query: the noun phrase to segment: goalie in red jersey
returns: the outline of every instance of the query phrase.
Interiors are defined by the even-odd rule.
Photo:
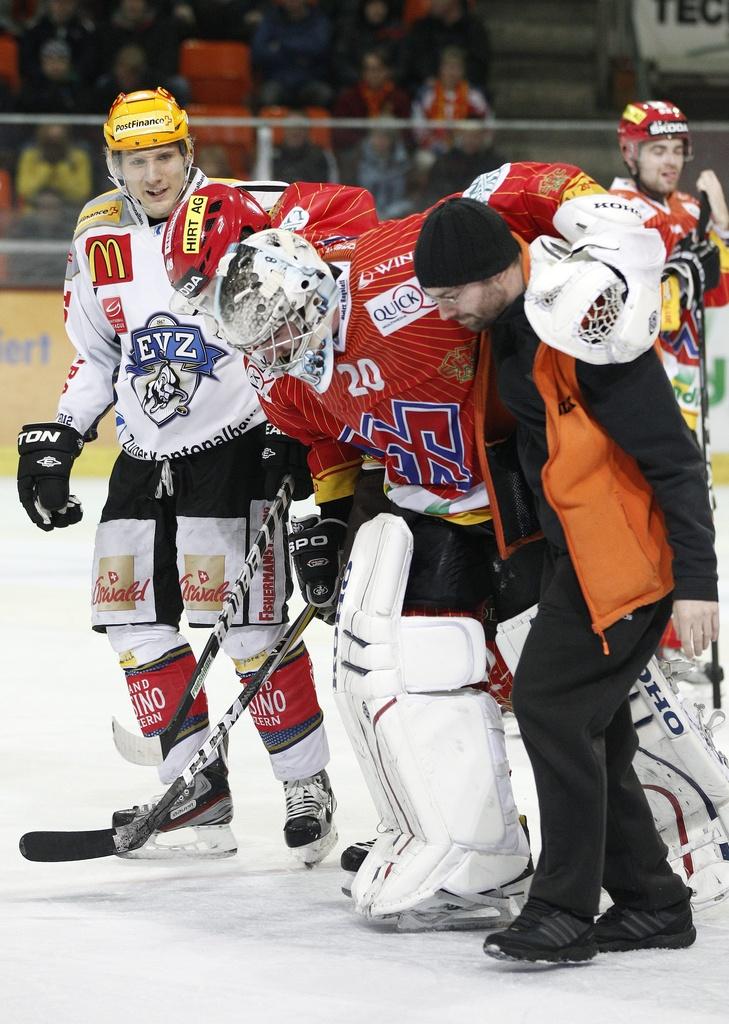
[[[413,252],[425,213],[377,225],[357,237],[356,224],[324,226],[311,212],[312,200],[326,213],[321,186],[304,186],[284,194],[272,217],[273,228],[245,239],[227,238],[228,247],[192,300],[217,320],[221,334],[247,355],[249,376],[273,425],[310,447],[308,459],[322,516],[294,533],[290,545],[306,597],[330,613],[337,594],[338,546],[354,541],[340,592],[336,638],[336,699],[383,824],[383,831],[360,865],[351,890],[355,909],[368,919],[397,918],[401,926],[453,925],[517,907],[531,871],[528,842],[511,793],[500,709],[482,685],[488,671],[481,608],[489,598],[501,623],[534,603],[541,560],[534,516],[516,460],[512,419],[489,386],[488,359],[477,332],[445,319],[422,290],[413,270]],[[467,192],[498,210],[514,232],[513,249],[527,259],[527,244],[544,234],[558,235],[551,221],[560,209],[564,234],[578,236],[606,223],[615,235],[640,223],[628,204],[612,199],[591,179],[571,165],[516,164],[480,177]],[[175,265],[182,247],[171,238],[172,284],[183,279]],[[356,484],[354,507],[346,527],[342,519]]]

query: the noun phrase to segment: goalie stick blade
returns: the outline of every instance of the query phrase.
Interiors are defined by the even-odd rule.
[[[157,766],[163,762],[165,753],[159,736],[149,737],[133,734],[122,725],[116,718],[112,718],[112,729],[115,746],[124,759],[134,764],[148,766]]]
[[[36,862],[58,862],[73,861],[107,857],[116,854],[117,850],[114,841],[115,829],[108,828],[102,830],[79,832],[63,832],[41,831],[29,832],[21,837],[19,845],[20,851],[25,859]]]

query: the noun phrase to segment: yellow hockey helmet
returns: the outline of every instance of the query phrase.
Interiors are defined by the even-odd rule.
[[[162,87],[158,87],[154,90],[140,90],[126,94],[121,92],[112,105],[103,129],[105,141],[108,149],[115,152],[149,148],[179,141],[185,143],[185,149],[190,149],[187,112],[181,108],[172,94]]]

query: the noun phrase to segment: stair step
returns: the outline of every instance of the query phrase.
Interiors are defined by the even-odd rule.
[[[495,95],[494,104],[497,116],[503,118],[535,118],[556,119],[572,117],[586,119],[597,116],[597,108],[594,82],[571,81],[568,89],[562,81],[543,80],[539,83],[510,78],[495,77],[494,91]]]

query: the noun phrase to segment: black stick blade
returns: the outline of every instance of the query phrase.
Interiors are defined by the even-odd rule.
[[[115,829],[108,828],[100,830],[79,832],[64,832],[42,831],[29,832],[22,836],[19,843],[20,853],[28,860],[38,862],[56,862],[73,861],[100,858],[114,855],[117,851],[114,841]]]

